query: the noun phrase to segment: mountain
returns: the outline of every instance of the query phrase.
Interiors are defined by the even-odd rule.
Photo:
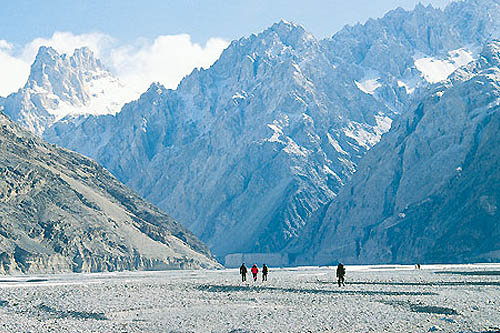
[[[99,60],[95,58],[91,50],[85,47],[75,50],[72,56],[58,54],[55,50],[49,47],[41,47],[31,68],[30,75],[24,87],[4,98],[0,98],[0,105],[4,106],[4,111],[12,119],[38,135],[42,135],[46,128],[66,117],[70,118],[79,115],[113,114],[119,111],[124,104],[138,96],[138,94],[125,86],[104,67]]]
[[[387,263],[444,262],[457,263],[500,260],[500,149],[500,41],[494,41],[487,44],[478,60],[455,72],[447,81],[432,88],[425,98],[417,103],[412,110],[394,123],[393,127],[372,150],[366,154],[351,182],[342,189],[339,195],[316,219],[291,251],[298,253],[297,262],[320,264],[333,263],[340,260],[351,263]]]
[[[174,220],[117,181],[109,172],[91,160],[76,153],[45,143],[32,134],[16,125],[0,111],[0,274],[10,273],[90,272],[122,270],[148,270],[210,267],[218,267],[206,246]]]
[[[97,160],[122,181],[167,211],[206,242],[218,257],[237,252],[278,252],[299,232],[313,211],[330,201],[355,169],[357,162],[389,127],[394,111],[372,96],[358,89],[354,81],[343,78],[344,74],[325,56],[321,44],[300,26],[283,21],[258,34],[233,42],[209,70],[196,70],[182,81],[175,91],[155,84],[136,101],[128,104],[116,115],[83,118],[79,121],[54,124],[44,135],[47,140],[76,150]]]
[[[155,83],[136,101],[126,104],[118,114],[81,116],[54,123],[42,133],[46,140],[90,156],[103,165],[120,180],[169,213],[200,237],[219,258],[232,253],[279,253],[299,235],[309,221],[331,203],[354,172],[366,152],[389,130],[392,121],[408,110],[412,101],[420,99],[430,85],[445,79],[457,68],[477,59],[482,43],[498,35],[499,5],[497,0],[452,2],[445,10],[420,5],[411,11],[397,9],[378,19],[354,26],[347,26],[330,38],[318,40],[298,25],[282,21],[260,33],[233,42],[208,70],[195,70],[182,81],[176,90],[168,90]]]

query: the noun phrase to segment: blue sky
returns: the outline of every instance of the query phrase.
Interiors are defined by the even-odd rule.
[[[318,38],[329,36],[346,24],[363,22],[370,17],[379,17],[389,10],[399,6],[409,9],[414,7],[419,1],[413,0],[274,0],[258,0],[250,1],[232,0],[228,1],[218,0],[147,0],[141,1],[119,0],[81,0],[77,1],[65,0],[17,0],[4,2],[0,15],[0,38],[16,43],[26,43],[37,37],[49,37],[56,31],[70,31],[75,34],[94,32],[106,33],[126,43],[140,37],[153,38],[158,35],[187,33],[192,36],[193,41],[203,43],[211,37],[219,37],[229,40],[236,39],[254,32],[259,32],[282,18],[302,25]],[[421,0],[423,4],[432,4],[436,6],[444,6],[450,0]]]
[[[136,85],[136,89],[143,90],[153,81],[158,81],[170,88],[175,88],[179,81],[196,67],[207,67],[214,62],[230,41],[261,31],[282,19],[300,24],[319,39],[330,36],[347,24],[363,23],[370,17],[380,17],[389,10],[399,7],[411,9],[419,2],[444,7],[450,0],[288,0],[255,0],[251,1],[231,0],[145,0],[141,1],[121,0],[11,0],[3,2],[0,17],[0,97],[16,90],[24,84],[29,73],[29,68],[40,45],[53,46],[59,53],[72,53],[75,47],[89,46],[110,70],[126,82]]]

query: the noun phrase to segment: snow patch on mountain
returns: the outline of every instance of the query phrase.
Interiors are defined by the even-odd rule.
[[[400,87],[404,88],[406,93],[409,95],[413,94],[415,90],[418,86],[419,82],[420,81],[415,78],[414,78],[410,80],[398,80],[397,83],[398,87]]]
[[[266,140],[269,142],[274,142],[285,143],[279,139],[283,134],[283,132],[279,125],[272,123],[274,124],[270,124],[266,125],[273,131],[272,137]]]
[[[430,57],[417,52],[414,63],[416,67],[422,74],[428,83],[436,83],[444,80],[457,69],[477,59],[477,54],[471,50],[464,48],[453,50],[448,52],[448,57],[443,59],[436,57]]]
[[[374,127],[373,130],[378,136],[378,141],[376,142],[380,141],[381,135],[382,135],[390,130],[392,123],[392,119],[382,114],[378,114],[380,115],[375,115],[377,126]]]
[[[379,82],[380,78],[380,73],[376,71],[372,70],[371,70],[366,73],[366,75],[358,82],[359,81],[354,81],[357,87],[362,91],[367,94],[369,94],[373,95],[378,88],[382,87],[382,84]]]
[[[90,115],[104,115],[109,114],[114,115],[120,111],[124,104],[139,97],[139,93],[130,87],[125,86],[120,80],[111,76],[107,75],[88,82],[88,94],[90,97],[88,101],[84,103],[75,105],[75,104],[59,99],[57,95],[47,93],[47,97],[56,102],[47,106],[47,112],[55,116],[54,123],[67,116]],[[43,88],[36,93],[43,93]]]
[[[286,137],[287,141],[286,146],[283,150],[285,152],[292,155],[296,155],[306,157],[309,153],[309,151],[305,148],[298,145],[292,138],[288,137]]]
[[[327,133],[327,137],[330,144],[337,152],[343,155],[345,155],[349,156],[349,153],[348,153],[342,149],[342,148],[338,142],[338,141],[333,138],[330,133]]]

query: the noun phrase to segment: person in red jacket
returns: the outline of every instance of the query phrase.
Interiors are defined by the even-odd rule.
[[[254,264],[251,269],[251,271],[253,276],[253,280],[256,281],[257,281],[258,268],[256,264]]]

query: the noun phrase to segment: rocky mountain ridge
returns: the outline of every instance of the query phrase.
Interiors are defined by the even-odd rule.
[[[500,41],[494,41],[487,44],[478,60],[457,71],[444,83],[436,85],[420,103],[395,123],[390,132],[365,156],[351,182],[342,189],[338,197],[317,218],[316,224],[311,223],[293,251],[298,254],[297,262],[320,264],[334,263],[338,260],[351,263],[384,263],[445,262],[456,263],[500,260],[500,219],[498,207],[500,200],[499,146],[500,140]]]

